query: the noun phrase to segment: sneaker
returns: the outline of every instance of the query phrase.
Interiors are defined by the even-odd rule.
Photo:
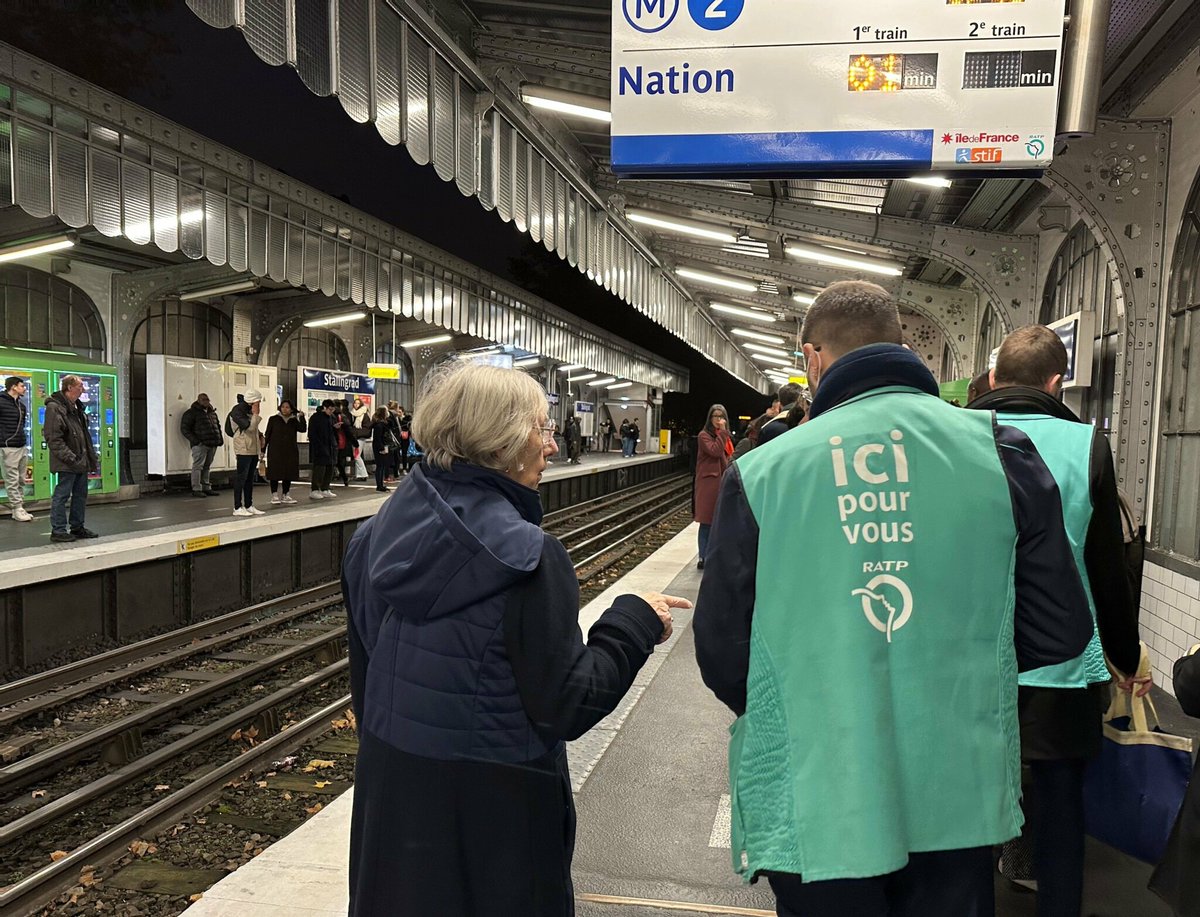
[[[239,507],[234,510],[232,515],[242,517],[247,517],[253,515],[249,510],[241,507]]]
[[[321,492],[324,498],[331,498],[335,497],[335,493],[330,490],[325,490]]]
[[[271,503],[277,505],[282,504],[282,499],[279,493],[276,492],[271,494]]]
[[[285,505],[296,505],[297,501],[288,494],[284,494],[279,502]]]
[[[27,511],[20,507],[13,510],[12,517],[16,522],[30,522],[34,520],[34,516]]]
[[[78,539],[90,539],[99,537],[99,534],[86,528],[80,528],[71,530],[71,534],[75,536]]]
[[[195,498],[203,498],[207,495],[202,491],[192,491],[191,496]]]
[[[76,536],[68,532],[51,532],[50,540],[54,542],[72,542],[76,540]]]
[[[377,492],[386,493],[390,492],[390,489],[385,486],[381,486],[376,488]]]
[[[324,493],[318,490],[314,490],[310,492],[310,500],[321,500],[325,499]]]
[[[253,506],[250,506],[246,508],[248,513],[248,514],[257,516],[260,515],[265,515],[265,511],[259,509]]]

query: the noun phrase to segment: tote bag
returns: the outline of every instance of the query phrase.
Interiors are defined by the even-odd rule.
[[[1152,702],[1114,690],[1114,699],[1105,717],[1101,754],[1089,764],[1084,783],[1085,823],[1087,834],[1137,859],[1153,864],[1161,860],[1187,788],[1192,768],[1192,740],[1162,732]]]

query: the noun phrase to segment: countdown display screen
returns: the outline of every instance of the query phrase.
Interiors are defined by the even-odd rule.
[[[1064,29],[1062,0],[890,0],[886,3],[829,3],[824,0],[612,0],[611,105],[612,169],[620,178],[706,178],[911,175],[919,172],[1036,173],[1052,163]]]

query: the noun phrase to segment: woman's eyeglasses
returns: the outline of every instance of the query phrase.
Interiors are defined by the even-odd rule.
[[[556,430],[556,424],[552,421],[545,425],[539,425],[535,427],[541,432],[543,445],[548,445],[554,442],[554,434]]]

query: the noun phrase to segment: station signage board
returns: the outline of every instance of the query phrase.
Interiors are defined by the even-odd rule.
[[[613,0],[611,112],[612,168],[621,177],[722,177],[771,174],[909,175],[925,170],[1041,170],[1050,165],[1056,123],[1064,25],[1063,0],[895,0],[886,4],[855,2],[836,4],[806,0]]]

